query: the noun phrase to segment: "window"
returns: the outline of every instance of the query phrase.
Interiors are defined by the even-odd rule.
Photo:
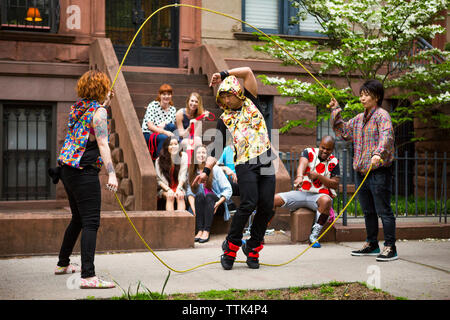
[[[53,106],[46,104],[14,103],[0,103],[0,129],[2,140],[0,146],[1,157],[0,162],[0,175],[1,179],[0,190],[0,200],[40,200],[52,198],[54,189],[47,174],[48,169],[54,161],[55,135],[53,131],[54,115]]]
[[[56,33],[58,28],[59,20],[59,13],[60,9],[58,0],[2,0],[0,8],[1,22],[1,29],[40,32],[49,32]]]
[[[274,97],[270,95],[258,95],[259,103],[261,110],[260,110],[265,120],[268,131],[270,134],[273,124],[273,105]]]
[[[299,10],[293,7],[291,0],[242,0],[242,12],[243,20],[267,33],[276,34],[296,35],[305,36],[325,36],[317,32],[321,27],[314,17],[308,14],[306,16],[306,20],[300,20],[299,23],[291,21],[298,16]],[[254,32],[255,30],[243,23],[243,31]]]

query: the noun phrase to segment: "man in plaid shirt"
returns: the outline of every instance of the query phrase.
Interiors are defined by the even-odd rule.
[[[352,251],[352,256],[377,255],[377,261],[389,261],[398,259],[395,244],[395,218],[390,204],[392,188],[392,176],[391,167],[394,157],[394,132],[392,123],[389,113],[381,107],[384,96],[383,84],[376,80],[368,80],[360,87],[360,100],[366,110],[346,122],[342,119],[340,107],[335,99],[330,101],[331,113],[331,122],[336,135],[346,140],[353,142],[354,152],[353,167],[356,172],[356,182],[359,187],[371,164],[373,168],[359,192],[359,200],[364,213],[367,236],[366,242],[361,250]],[[384,248],[381,254],[378,244],[378,215],[382,220],[384,234]]]

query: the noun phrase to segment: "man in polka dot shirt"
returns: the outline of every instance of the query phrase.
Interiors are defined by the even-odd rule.
[[[334,138],[330,136],[324,136],[321,140],[318,148],[306,148],[302,153],[297,171],[297,175],[294,182],[294,186],[295,190],[288,192],[276,194],[274,200],[274,207],[283,207],[295,210],[301,207],[306,207],[316,212],[316,216],[309,239],[310,243],[314,243],[317,239],[324,225],[329,217],[332,204],[332,200],[336,195],[336,190],[339,185],[339,176],[340,172],[338,159],[332,154],[335,144]],[[320,247],[320,244],[316,243],[315,247]]]

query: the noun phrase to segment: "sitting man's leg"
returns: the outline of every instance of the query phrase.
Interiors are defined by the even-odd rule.
[[[292,211],[302,207],[306,207],[311,209],[315,211],[317,207],[311,208],[310,204],[307,200],[307,193],[302,191],[293,190],[288,192],[279,193],[275,194],[274,199],[274,203],[272,212],[273,212],[271,217],[269,217],[269,223],[273,217],[275,213],[276,208],[280,207],[285,208],[292,210]]]
[[[287,208],[291,210],[295,210],[301,207],[309,207],[307,204],[306,193],[302,191],[297,191],[293,190],[295,191],[283,192],[285,193],[279,193],[275,194],[274,199],[274,209],[278,207],[280,207]]]
[[[316,200],[317,206],[316,217],[314,225],[313,225],[311,234],[309,239],[310,243],[314,243],[317,239],[318,238],[323,227],[327,221],[329,217],[330,211],[332,204],[332,198],[327,195],[322,195]]]
[[[279,195],[281,194],[276,194],[274,198],[274,209],[278,207],[282,207],[285,203],[285,202],[281,196]]]

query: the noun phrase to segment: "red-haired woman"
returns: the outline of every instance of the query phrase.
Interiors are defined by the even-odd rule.
[[[142,124],[142,130],[151,154],[153,160],[155,160],[159,155],[163,143],[167,137],[175,136],[173,132],[176,129],[175,122],[176,109],[173,105],[172,97],[173,95],[173,90],[171,86],[167,84],[164,84],[160,86],[158,93],[158,97],[148,105],[146,111]]]
[[[60,176],[68,197],[72,214],[72,218],[65,232],[59,255],[59,260],[54,274],[65,274],[80,271],[78,267],[70,264],[70,256],[78,237],[81,232],[81,288],[112,288],[116,286],[111,282],[99,279],[95,273],[94,261],[97,232],[100,224],[101,190],[99,175],[100,168],[105,165],[108,176],[107,189],[111,191],[117,191],[118,184],[111,157],[108,141],[107,112],[106,107],[111,101],[110,81],[104,72],[91,70],[82,75],[77,84],[77,94],[81,99],[72,105],[69,117],[67,134],[57,162],[61,165]]]

